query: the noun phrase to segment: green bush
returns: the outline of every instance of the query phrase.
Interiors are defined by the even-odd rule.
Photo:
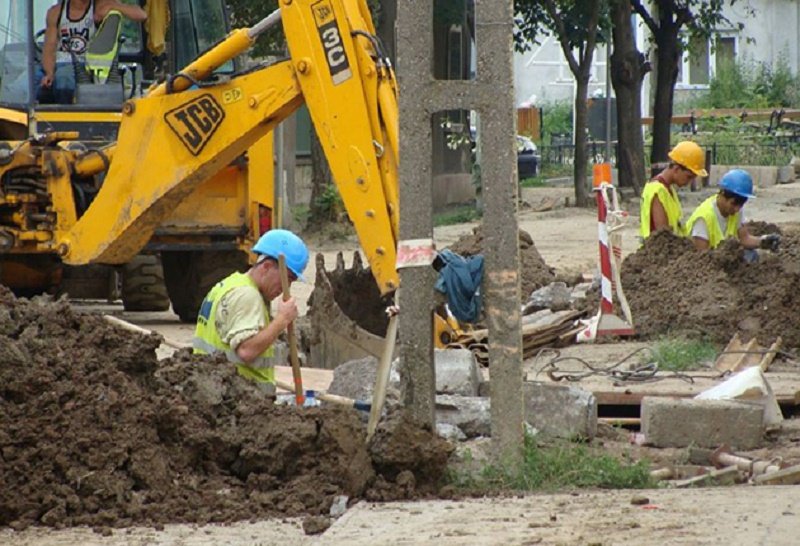
[[[744,61],[723,64],[717,67],[716,73],[710,82],[708,92],[688,101],[683,107],[687,109],[700,108],[787,108],[800,106],[800,76],[792,74],[786,59],[782,56],[774,65]]]
[[[552,135],[557,134],[571,134],[573,129],[573,107],[571,102],[567,101],[553,101],[555,102],[545,103],[542,107],[542,135],[541,144],[548,145],[552,142]]]

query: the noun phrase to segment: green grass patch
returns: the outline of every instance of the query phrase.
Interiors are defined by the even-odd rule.
[[[629,462],[621,460],[590,446],[566,442],[541,447],[533,436],[526,435],[522,462],[517,465],[488,465],[476,472],[451,473],[451,482],[457,487],[473,490],[553,491],[573,488],[636,489],[656,487],[656,482],[651,478],[648,461]]]
[[[434,214],[434,226],[444,226],[472,222],[480,219],[481,215],[474,205],[465,205],[453,207],[443,211]]]
[[[656,362],[660,371],[686,371],[702,369],[706,368],[717,357],[717,351],[713,344],[704,340],[691,340],[683,338],[668,338],[657,341],[651,348],[648,362]]]
[[[536,188],[547,187],[548,185],[547,179],[542,176],[535,176],[537,177],[526,178],[520,181],[520,186],[527,188]]]

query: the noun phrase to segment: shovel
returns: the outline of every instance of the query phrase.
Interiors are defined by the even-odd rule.
[[[287,327],[287,333],[294,384],[295,399],[297,406],[302,406],[305,400],[302,383],[302,379],[298,356],[293,321]],[[283,299],[285,301],[289,300],[291,296],[287,269],[284,255],[281,254],[278,261],[282,287]]]

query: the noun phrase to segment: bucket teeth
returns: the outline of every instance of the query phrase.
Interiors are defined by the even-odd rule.
[[[364,269],[363,263],[361,255],[358,251],[354,251],[353,258],[353,266],[352,268],[355,273],[361,273]]]
[[[338,252],[336,256],[336,263],[335,272],[339,274],[343,273],[345,269],[344,257],[342,252]]]

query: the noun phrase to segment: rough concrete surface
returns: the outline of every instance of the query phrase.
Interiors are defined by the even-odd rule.
[[[565,438],[580,438],[591,439],[595,437],[597,432],[597,400],[592,393],[578,387],[555,385],[538,382],[525,382],[524,391],[526,410],[526,419],[529,424],[544,435]]]
[[[716,448],[724,444],[740,450],[754,449],[764,442],[763,406],[759,404],[721,400],[705,400],[652,397],[644,397],[641,406],[642,431],[648,444],[660,447],[684,447],[692,445],[709,448]]]

